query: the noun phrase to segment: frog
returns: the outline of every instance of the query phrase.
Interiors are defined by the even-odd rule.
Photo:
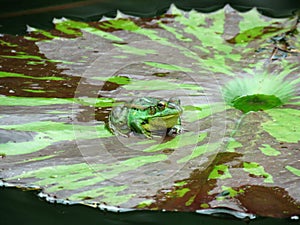
[[[181,116],[183,111],[178,98],[173,97],[168,100],[150,97],[140,97],[132,100],[123,104],[117,106],[113,108],[109,116],[108,123],[109,127],[112,132],[116,134],[120,134],[128,137],[132,133],[140,135],[147,138],[152,138],[154,133],[157,131],[166,131],[166,136],[175,136],[182,132],[181,120]]]

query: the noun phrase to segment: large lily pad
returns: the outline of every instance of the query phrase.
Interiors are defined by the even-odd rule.
[[[93,206],[97,204],[133,209],[196,211],[206,213],[211,209],[226,208],[242,213],[248,213],[276,217],[288,217],[300,214],[299,143],[300,138],[299,83],[299,39],[297,18],[285,19],[273,19],[262,16],[255,9],[240,14],[228,6],[221,10],[207,15],[194,11],[184,12],[172,6],[167,14],[157,18],[143,19],[128,17],[119,13],[115,19],[105,18],[98,22],[86,23],[64,19],[54,20],[55,30],[45,31],[29,27],[27,36],[2,35],[1,39],[0,104],[0,129],[1,179],[18,186],[38,187],[52,199],[69,200]],[[143,96],[162,98],[179,97],[184,110],[182,118],[184,132],[174,138],[158,137],[149,140],[133,136],[129,138],[116,136],[107,129],[107,118],[112,107],[133,98]],[[277,77],[294,85],[288,86],[293,89],[285,101],[255,112],[248,110],[246,114],[224,100],[223,89],[230,81],[247,78],[250,82],[257,74],[267,74],[271,77]],[[285,89],[271,92],[275,97],[282,96]],[[256,89],[254,95],[265,94]]]

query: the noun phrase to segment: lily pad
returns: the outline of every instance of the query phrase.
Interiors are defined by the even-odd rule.
[[[78,22],[63,18],[54,20],[55,29],[46,31],[33,28],[24,36],[4,35],[0,37],[0,106],[0,176],[4,183],[20,187],[40,188],[43,196],[52,201],[64,201],[112,210],[150,210],[195,211],[201,213],[223,212],[242,217],[255,218],[254,214],[273,217],[288,217],[300,215],[299,142],[299,92],[299,33],[294,31],[299,29],[298,18],[282,19],[269,18],[261,15],[254,9],[244,13],[239,13],[228,6],[213,13],[205,14],[193,10],[186,12],[172,6],[167,13],[159,17],[146,19],[127,16],[120,13],[113,19],[105,18],[97,22]],[[174,137],[157,136],[150,140],[135,136],[128,138],[113,135],[107,128],[108,115],[113,107],[136,98],[144,96],[158,98],[179,97],[183,110],[182,119],[183,133]],[[283,36],[291,48],[285,49],[286,57],[274,57],[280,44],[271,41],[278,36]]]

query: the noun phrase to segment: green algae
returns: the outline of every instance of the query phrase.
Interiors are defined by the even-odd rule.
[[[283,32],[281,28],[273,27],[259,26],[251,29],[246,30],[240,33],[234,37],[235,38],[229,41],[231,42],[238,43],[238,44],[250,42],[256,39],[265,39],[273,36],[279,33],[279,32]]]
[[[19,163],[25,163],[34,162],[41,161],[53,158],[57,155],[45,155],[47,156],[42,156],[34,158],[27,159]]]
[[[172,192],[170,192],[166,195],[168,195],[168,197],[175,198],[181,198],[185,196],[190,190],[189,188],[181,188],[183,189],[178,189]]]
[[[71,195],[69,199],[73,201],[78,201],[88,199],[93,199],[98,197],[102,197],[102,201],[110,205],[119,205],[123,203],[125,203],[130,199],[136,195],[132,194],[129,194],[125,195],[117,194],[122,191],[123,191],[129,187],[125,185],[120,185],[122,186],[108,186],[94,189],[86,191]]]
[[[195,147],[191,155],[186,156],[177,161],[177,163],[183,163],[188,162],[188,161],[198,157],[206,153],[214,152],[220,147],[220,143],[208,143],[210,144],[206,144]]]
[[[185,36],[185,34],[181,31],[173,27],[169,26],[165,24],[160,21],[158,21],[158,25],[165,30],[173,34],[176,38],[177,39],[180,41],[188,42],[192,42],[193,41],[192,39]]]
[[[210,116],[215,113],[222,112],[226,110],[226,105],[225,107],[223,103],[216,102],[216,103],[209,104],[195,105],[197,104],[190,106],[192,105],[183,106],[184,110],[184,112],[183,116],[184,120],[189,121],[187,122],[192,122],[206,118]]]
[[[61,37],[53,35],[51,32],[44,30],[35,28],[31,28],[31,32],[35,34],[39,34],[44,36],[46,38],[53,39],[57,39]]]
[[[0,55],[0,57],[10,59],[16,59],[25,60],[29,59],[34,60],[38,60],[36,61],[31,61],[33,62],[28,64],[32,64],[34,65],[39,64],[44,64],[46,62],[59,63],[70,64],[74,64],[74,62],[62,60],[46,59],[39,56],[31,55],[26,55],[20,54],[22,55],[13,55],[15,56],[9,55]]]
[[[300,111],[295,109],[287,108],[283,108],[281,109],[275,109],[269,110],[267,111],[268,115],[270,115],[272,119],[262,124],[263,129],[279,141],[281,141],[291,143],[298,143],[300,139]],[[293,121],[293,123],[290,122]]]
[[[32,141],[18,142],[11,142],[0,144],[1,151],[8,155],[13,155],[28,154],[34,152],[39,151],[55,143],[62,141],[69,141],[79,139],[91,139],[102,138],[111,136],[111,133],[106,129],[104,125],[90,126],[85,126],[48,121],[41,121],[37,122],[13,125],[0,125],[1,129],[22,131],[26,131],[32,133],[33,139]]]
[[[70,35],[81,36],[82,34],[80,30],[81,29],[88,27],[90,26],[87,23],[81,22],[65,19],[55,23],[55,28],[60,31],[68,35]]]
[[[232,197],[232,198],[237,196],[242,193],[244,193],[244,190],[240,189],[241,190],[236,190],[231,187],[226,186],[222,186],[222,190],[228,192],[230,197]]]
[[[288,166],[285,167],[285,168],[295,175],[298,176],[300,176],[300,169],[298,169],[288,165]]]
[[[45,189],[49,192],[55,192],[63,189],[66,190],[76,190],[83,187],[91,186],[116,177],[122,173],[127,171],[131,171],[137,169],[142,166],[148,164],[152,163],[166,160],[167,156],[163,154],[157,154],[159,155],[147,156],[139,156],[122,161],[117,164],[94,164],[92,165],[84,163],[68,165],[60,165],[48,167],[43,167],[38,169],[34,171],[26,172],[20,175],[9,178],[9,180],[29,178],[35,178],[38,180],[33,184],[40,186],[50,186]]]
[[[54,92],[52,91],[38,90],[32,89],[22,89],[23,91],[33,93],[41,93]]]
[[[112,76],[108,78],[106,77],[94,77],[91,79],[106,81],[114,83],[121,85],[126,85],[130,83],[131,81],[131,79],[127,77],[121,76]]]
[[[177,90],[175,89],[189,90],[200,91],[204,89],[201,86],[193,84],[186,84],[176,83],[175,81],[171,80],[130,80],[132,81],[128,84],[123,86],[125,89],[130,90]]]
[[[91,27],[88,27],[80,29],[87,32],[88,32],[97,36],[99,36],[110,41],[115,42],[123,42],[123,39],[112,34],[98,29],[96,28]]]
[[[189,183],[186,181],[177,181],[179,182],[175,182],[174,185],[176,187],[181,187],[186,185],[187,184]]]
[[[14,78],[12,77],[21,78],[27,78],[39,80],[52,80],[54,81],[65,80],[65,78],[52,76],[40,77],[29,76],[27,75],[16,73],[0,71],[0,78],[10,77]]]
[[[168,40],[164,38],[159,36],[157,31],[151,29],[143,28],[137,25],[135,22],[128,19],[121,19],[117,20],[110,20],[106,22],[99,26],[102,28],[109,29],[107,28],[119,29],[132,32],[146,37],[152,40],[162,43],[167,41]]]
[[[117,44],[117,43],[113,45],[121,49],[124,53],[136,55],[143,56],[145,56],[150,54],[155,55],[153,54],[157,54],[159,53],[155,50],[151,49],[144,49],[138,48],[131,46],[121,44]]]
[[[281,154],[281,152],[271,147],[270,145],[266,144],[262,144],[262,147],[259,147],[259,148],[263,154],[267,155],[268,156],[276,156]]]
[[[264,18],[257,16],[257,12],[255,8],[251,10],[242,14],[242,19],[239,23],[239,27],[240,33],[235,36],[234,41],[239,44],[247,43],[256,39],[264,40],[275,35],[284,31],[284,29],[275,25],[282,23],[284,19],[277,19],[267,20]]]
[[[0,105],[5,106],[37,106],[52,105],[71,104],[78,104],[87,106],[102,107],[111,107],[115,101],[111,98],[55,98],[33,97],[27,97],[5,96],[1,96],[0,94]]]
[[[194,201],[196,197],[196,195],[193,195],[193,196],[189,198],[189,200],[185,202],[185,206],[190,206]]]
[[[143,63],[149,66],[157,68],[162,69],[173,71],[192,72],[193,71],[189,68],[187,68],[175,65],[168,64],[155,62],[145,62]]]
[[[199,135],[195,134],[192,132],[188,132],[181,135],[176,136],[175,138],[167,142],[155,145],[153,145],[150,147],[145,149],[144,151],[147,152],[153,152],[160,151],[164,149],[172,149],[181,148],[185,146],[194,145],[204,140],[207,136],[207,132],[203,133],[202,133]]]
[[[237,141],[233,138],[230,138],[230,139],[227,144],[226,149],[227,152],[235,152],[235,149],[238,148],[243,147],[243,144]]]
[[[2,40],[0,40],[0,45],[10,47],[19,47],[17,46],[19,45],[15,44]]]
[[[141,202],[135,207],[137,208],[141,208],[141,209],[145,208],[149,206],[153,203],[154,203],[154,200],[150,199],[148,199],[146,200]]]
[[[264,167],[255,162],[244,162],[243,165],[244,171],[245,171],[252,175],[264,178],[264,182],[267,183],[274,183],[272,175],[266,172],[265,173]]]
[[[66,104],[73,104],[73,99],[71,98],[53,98],[33,97],[24,97],[6,96],[0,96],[0,105],[3,106],[32,106],[30,107],[47,105]]]
[[[227,165],[222,165],[223,164],[219,165],[215,165],[213,169],[209,175],[208,179],[225,179],[230,178],[232,177],[229,171],[229,169]]]
[[[222,187],[222,193],[216,197],[216,200],[221,201],[222,201],[229,198],[234,198],[238,196],[240,194],[244,193],[244,190],[240,189],[241,190],[235,190],[234,188],[226,186],[222,186],[221,189]]]

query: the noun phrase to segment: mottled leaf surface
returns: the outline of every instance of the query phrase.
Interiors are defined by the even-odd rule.
[[[30,28],[26,36],[0,36],[0,176],[3,181],[23,186],[42,188],[43,192],[56,199],[70,200],[90,205],[96,203],[125,208],[139,209],[192,211],[223,207],[242,212],[275,217],[286,217],[300,214],[300,160],[299,61],[299,38],[297,18],[283,19],[273,19],[262,16],[256,10],[240,13],[227,6],[221,10],[213,13],[205,14],[196,11],[184,12],[172,7],[167,14],[157,18],[141,19],[119,15],[114,19],[105,18],[98,22],[87,23],[61,19],[54,20],[55,29],[48,31]],[[144,96],[168,99],[175,96],[180,99],[184,111],[182,117],[183,133],[173,138],[154,136],[151,140],[136,136],[124,137],[112,134],[107,127],[107,119],[112,107],[135,98]],[[291,83],[288,102],[284,102],[283,106],[262,111],[244,113],[223,100],[223,89],[229,81],[244,78],[250,79],[267,73],[270,80],[277,77]],[[286,93],[284,88],[274,90],[275,85],[263,91],[282,96]],[[236,88],[241,96],[244,89],[240,86]]]

